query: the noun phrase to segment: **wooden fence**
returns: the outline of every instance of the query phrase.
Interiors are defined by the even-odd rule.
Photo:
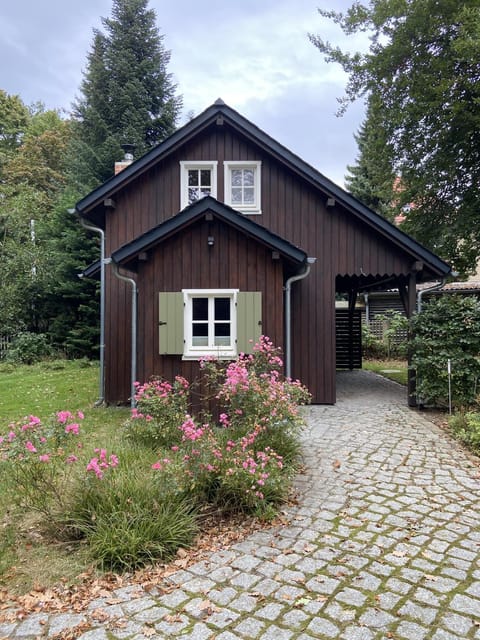
[[[0,361],[4,358],[9,347],[11,342],[11,338],[8,336],[4,336],[0,335]]]

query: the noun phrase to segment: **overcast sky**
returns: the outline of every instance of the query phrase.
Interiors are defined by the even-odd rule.
[[[149,6],[156,10],[158,27],[172,56],[169,68],[184,99],[183,124],[189,112],[199,113],[220,97],[228,104],[334,181],[342,186],[347,164],[354,163],[357,151],[353,135],[358,130],[364,115],[363,101],[353,104],[342,118],[336,117],[337,99],[343,95],[346,79],[339,66],[325,63],[321,54],[308,40],[308,32],[319,34],[324,38],[345,46],[341,31],[318,14],[317,7],[340,10],[352,4],[347,0],[150,0]],[[111,15],[112,0],[0,0],[0,88],[11,94],[18,94],[27,105],[40,100],[49,108],[62,108],[68,112],[78,91],[93,37],[93,28],[101,28],[101,18]],[[365,46],[365,39],[348,42],[349,51]]]

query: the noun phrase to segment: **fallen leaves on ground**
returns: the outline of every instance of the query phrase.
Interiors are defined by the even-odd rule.
[[[279,518],[271,523],[262,522],[257,519],[240,514],[226,516],[216,511],[203,513],[200,533],[190,549],[181,548],[170,562],[149,567],[130,574],[121,575],[110,573],[100,575],[92,568],[77,577],[79,583],[70,585],[61,583],[48,588],[39,585],[24,595],[16,595],[3,588],[0,591],[0,622],[11,622],[21,620],[31,613],[62,613],[69,612],[78,613],[86,610],[91,601],[100,598],[106,598],[106,604],[119,604],[123,601],[115,597],[114,590],[131,585],[138,585],[138,592],[129,593],[129,599],[140,597],[146,591],[156,590],[162,594],[172,591],[175,587],[165,580],[180,569],[184,569],[202,560],[206,560],[210,553],[228,548],[256,531],[286,524],[286,520]],[[102,617],[101,609],[96,609],[96,615]]]

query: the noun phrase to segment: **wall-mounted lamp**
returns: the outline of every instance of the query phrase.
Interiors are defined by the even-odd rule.
[[[208,246],[210,247],[214,246],[214,237],[212,236],[208,236],[207,241]]]

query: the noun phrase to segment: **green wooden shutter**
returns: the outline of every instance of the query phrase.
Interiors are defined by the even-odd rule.
[[[262,296],[261,292],[237,292],[237,352],[252,353],[254,344],[257,342],[262,334]]]
[[[183,354],[184,350],[184,309],[183,294],[180,292],[159,292],[159,354]]]

